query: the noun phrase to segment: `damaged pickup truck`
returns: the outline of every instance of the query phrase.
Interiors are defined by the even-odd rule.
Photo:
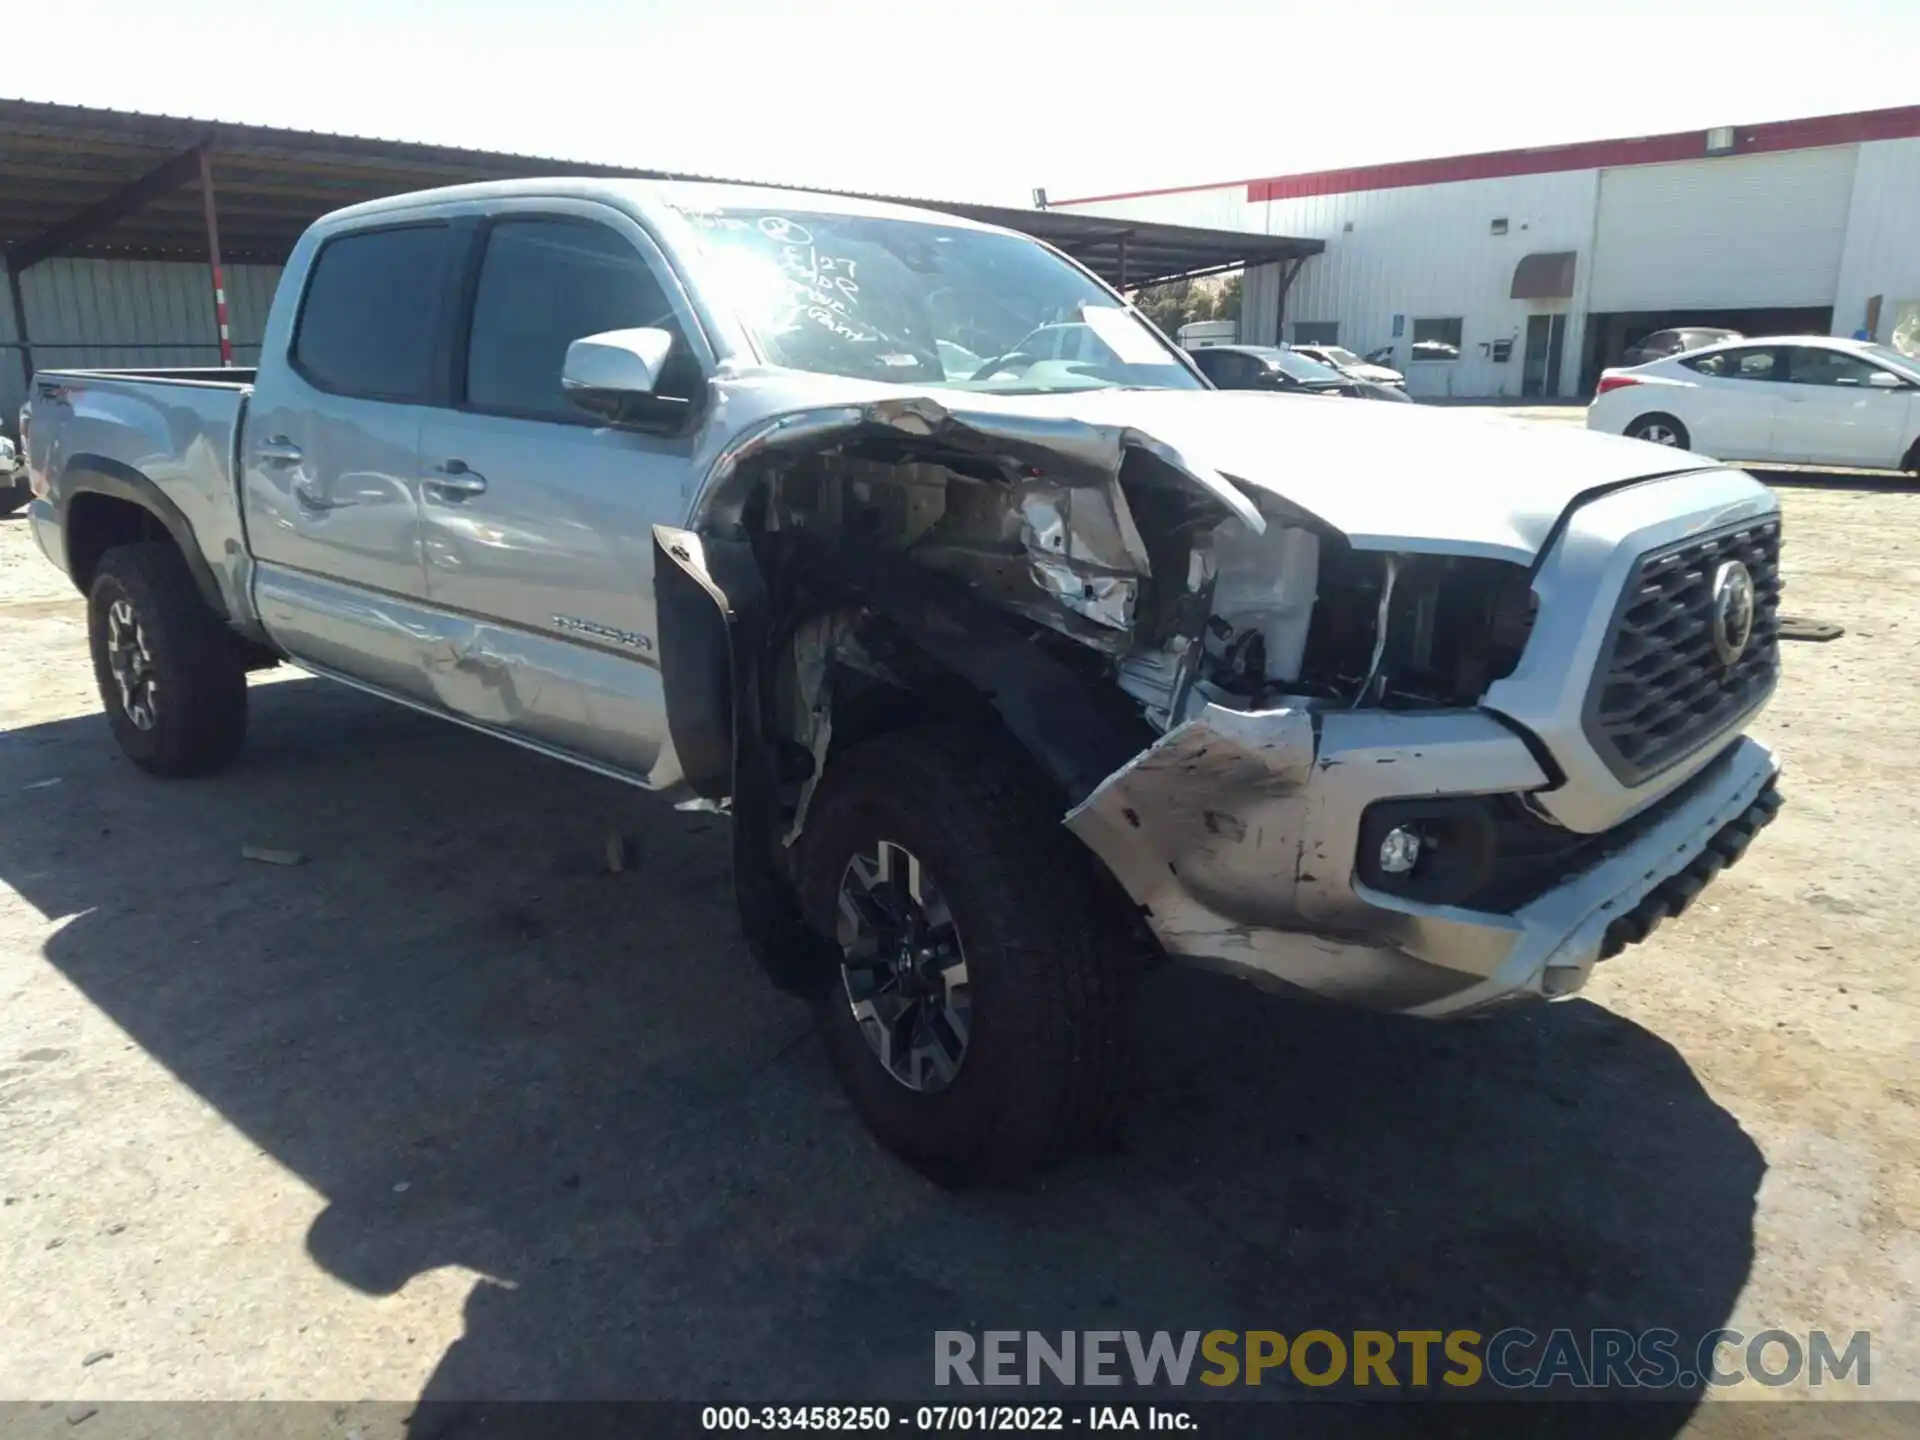
[[[950,1182],[1025,1173],[1102,1130],[1120,1073],[1130,978],[1158,952],[1287,991],[1433,1017],[1576,991],[1595,964],[1682,910],[1776,811],[1776,762],[1742,732],[1776,685],[1779,511],[1764,486],[1705,457],[1615,438],[1409,406],[1213,391],[1182,354],[1085,270],[1036,240],[940,215],[816,195],[705,185],[572,180],[481,185],[400,197],[331,214],[298,243],[273,304],[257,371],[43,371],[29,401],[30,520],[43,550],[88,596],[93,663],[115,737],[135,763],[161,776],[209,772],[233,757],[245,731],[247,671],[282,660],[698,807],[731,813],[736,892],[748,946],[777,982],[814,1000],[835,1071],[884,1144]]]

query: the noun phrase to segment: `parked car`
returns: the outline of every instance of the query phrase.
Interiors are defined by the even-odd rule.
[[[1589,428],[1739,460],[1892,469],[1920,469],[1920,361],[1877,343],[1822,336],[1740,339],[1636,367],[1603,370],[1586,417]]]
[[[1296,349],[1253,346],[1213,346],[1193,353],[1193,362],[1218,389],[1253,389],[1409,402],[1404,389],[1358,379],[1311,359]]]
[[[577,178],[489,183],[383,199],[325,216],[294,246],[270,309],[257,372],[41,371],[30,393],[31,529],[87,600],[89,646],[112,737],[135,765],[160,777],[203,775],[232,760],[247,728],[247,671],[283,661],[683,803],[730,814],[735,890],[746,947],[775,981],[814,1003],[827,1053],[857,1112],[890,1148],[945,1182],[1018,1175],[1104,1131],[1120,1074],[1129,982],[1152,949],[1277,987],[1431,1017],[1572,992],[1607,957],[1685,907],[1777,808],[1775,759],[1742,731],[1774,690],[1779,522],[1772,493],[1734,469],[1580,431],[1489,425],[1425,407],[1294,403],[1221,392],[1094,275],[1029,236],[880,202],[742,187]],[[1070,315],[1103,342],[1087,358],[1042,358],[1019,347]],[[1665,585],[1656,628],[1632,605],[1652,555]],[[670,964],[733,967],[718,936]],[[956,319],[980,365],[939,350]]]
[[[1289,347],[1294,352],[1353,378],[1381,385],[1405,388],[1406,380],[1404,374],[1370,358],[1365,359],[1338,345],[1295,344]]]
[[[1740,331],[1710,327],[1680,327],[1655,331],[1626,349],[1623,356],[1622,366],[1635,366],[1715,344],[1744,338]]]

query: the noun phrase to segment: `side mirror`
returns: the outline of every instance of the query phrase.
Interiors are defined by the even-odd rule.
[[[1869,387],[1881,389],[1899,389],[1906,388],[1905,382],[1899,377],[1890,372],[1876,370],[1869,375],[1866,382]]]
[[[572,342],[567,348],[562,373],[562,386],[579,405],[596,410],[606,408],[609,401],[634,396],[652,396],[673,345],[673,335],[660,328],[638,328],[598,333]]]

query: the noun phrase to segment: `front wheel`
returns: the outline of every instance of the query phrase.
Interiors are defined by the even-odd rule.
[[[97,683],[116,742],[131,761],[153,774],[172,777],[209,773],[229,763],[241,745],[246,729],[246,658],[240,642],[202,598],[181,555],[168,543],[146,542],[111,549],[100,561],[89,588],[89,636]]]
[[[1643,415],[1633,421],[1624,432],[1626,436],[1673,448],[1686,449],[1690,448],[1690,436],[1685,426],[1674,417],[1663,414]]]
[[[859,746],[829,766],[813,802],[798,868],[802,904],[813,927],[834,939],[841,963],[817,1000],[821,1029],[833,1068],[861,1117],[884,1145],[941,1184],[1015,1180],[1101,1136],[1105,1131],[1122,1064],[1130,956],[1088,858],[1061,827],[1058,814],[1036,799],[1035,783],[982,732],[930,727],[902,731]]]

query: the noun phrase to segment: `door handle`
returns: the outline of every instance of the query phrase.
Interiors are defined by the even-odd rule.
[[[254,450],[254,458],[264,465],[287,465],[299,463],[303,457],[302,449],[284,436],[273,436],[259,443]]]
[[[340,503],[327,499],[300,482],[296,481],[291,487],[293,497],[302,510],[311,515],[323,514],[342,507]]]
[[[423,479],[423,487],[444,499],[456,502],[484,492],[488,486],[485,477],[468,467],[464,461],[454,458],[431,467]]]

